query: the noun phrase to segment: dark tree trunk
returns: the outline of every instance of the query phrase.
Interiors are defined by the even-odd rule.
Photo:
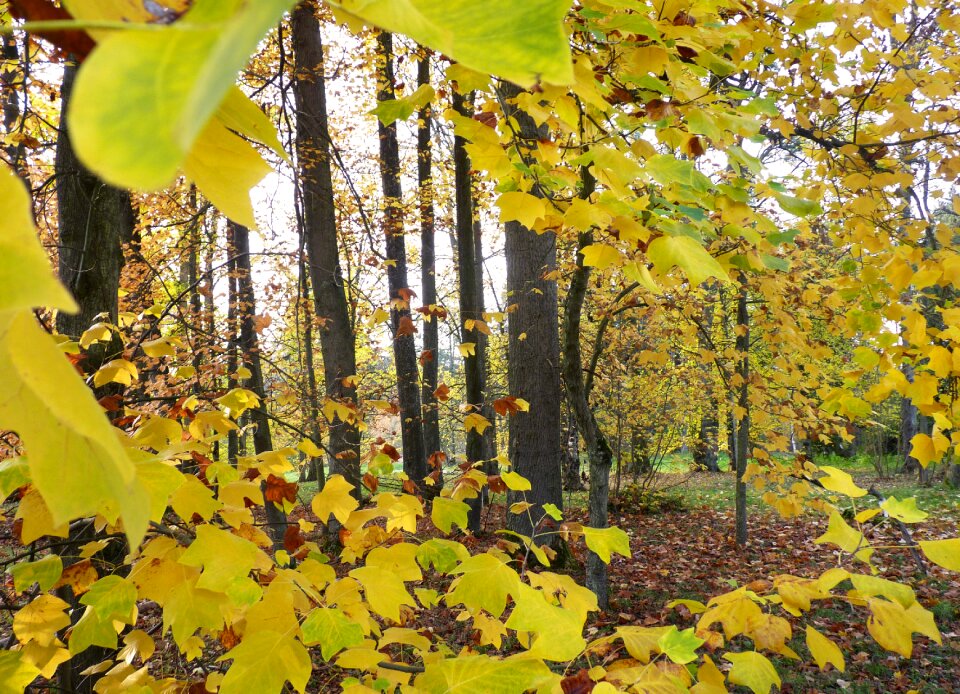
[[[67,64],[63,75],[61,120],[55,155],[56,189],[58,206],[59,256],[59,278],[73,293],[79,307],[77,315],[57,314],[57,331],[77,338],[98,319],[115,324],[117,320],[120,274],[123,263],[122,244],[132,237],[135,221],[129,194],[104,183],[81,165],[71,147],[66,114],[76,71],[76,65]],[[56,677],[60,691],[82,694],[90,694],[100,674],[81,674],[108,656],[108,650],[98,647],[91,647],[58,667]],[[96,539],[92,522],[81,522],[71,528],[69,542],[59,553],[66,568],[79,560],[77,546]],[[92,374],[105,361],[112,358],[122,347],[118,338],[109,343],[91,344],[83,369]],[[122,544],[114,544],[109,552],[98,555],[98,560],[119,565],[126,550]],[[72,604],[77,619],[85,612],[71,590],[65,587],[59,590],[60,597]],[[119,387],[112,383],[97,391],[98,396],[121,392]]]
[[[22,129],[20,98],[20,93],[24,83],[24,70],[21,66],[21,59],[17,36],[11,33],[2,35],[2,60],[6,64],[0,75],[0,89],[3,95],[2,101],[4,132],[10,136],[18,127]],[[5,148],[8,162],[15,172],[26,181],[25,162],[25,147],[22,141],[16,142],[11,139]],[[24,60],[28,59],[25,51]]]
[[[296,148],[302,209],[303,232],[309,261],[309,268],[324,368],[325,396],[355,407],[356,389],[352,378],[356,373],[355,343],[340,261],[330,162],[330,138],[327,117],[322,43],[316,14],[316,1],[300,3],[292,15],[292,23],[295,66],[294,93],[297,110]],[[328,423],[329,465],[331,472],[340,474],[352,484],[359,496],[360,482],[360,438],[356,423],[338,420]]]
[[[744,546],[748,540],[746,484],[743,479],[746,470],[749,451],[750,436],[749,367],[749,345],[750,347],[747,279],[745,275],[741,275],[741,286],[737,304],[737,334],[735,346],[738,354],[737,373],[741,380],[738,392],[737,404],[739,409],[738,416],[733,416],[737,424],[736,435],[735,467],[736,475],[735,506],[735,535],[737,545]]]
[[[238,313],[240,329],[240,348],[244,364],[251,374],[245,386],[260,398],[259,406],[249,411],[251,421],[253,425],[253,445],[255,454],[259,455],[273,450],[270,424],[265,402],[266,394],[258,341],[254,318],[256,314],[255,292],[252,281],[249,239],[249,232],[246,227],[231,222],[229,228],[236,251],[238,302]],[[268,531],[277,549],[282,548],[287,521],[285,512],[273,502],[267,500],[265,495],[264,501]],[[266,482],[262,482],[261,488],[266,491]]]
[[[227,258],[226,267],[228,291],[227,296],[227,352],[226,356],[227,376],[227,389],[230,390],[238,386],[236,375],[239,362],[238,356],[239,348],[239,296],[237,280],[237,252],[234,236],[228,224],[226,239]],[[237,459],[241,451],[241,440],[240,433],[236,430],[228,432],[227,443],[227,459],[229,464],[236,467]]]
[[[560,468],[561,393],[559,363],[558,293],[556,281],[547,278],[556,268],[556,236],[551,233],[538,234],[515,221],[505,223],[505,250],[507,270],[507,290],[512,305],[508,320],[508,392],[531,403],[531,410],[513,415],[509,421],[509,458],[513,469],[531,481],[532,490],[526,493],[527,500],[534,504],[533,518],[542,516],[542,504],[550,503],[562,508],[562,474]],[[519,146],[528,150],[545,134],[528,115],[507,103],[507,115],[515,117],[519,127],[521,140]],[[528,535],[532,532],[527,514],[510,514],[508,522],[512,530]],[[505,84],[499,91],[504,103],[521,93],[515,85]],[[520,500],[518,495],[510,495],[511,502]]]
[[[419,202],[421,239],[421,268],[422,302],[427,308],[437,305],[435,241],[435,211],[432,172],[432,107],[428,104],[419,111],[417,139]],[[440,437],[438,402],[434,395],[439,383],[439,318],[433,315],[430,320],[423,323],[422,379],[421,394],[423,413],[423,436],[424,448],[435,484],[423,490],[437,494],[442,486],[442,465],[444,458]],[[425,53],[418,61],[418,86],[430,85],[430,72],[429,55],[424,48]]]
[[[464,369],[466,392],[466,401],[471,413],[480,414],[492,422],[492,416],[485,401],[486,378],[485,363],[487,336],[473,322],[468,330],[468,321],[483,321],[481,258],[477,257],[478,247],[473,211],[473,200],[469,158],[464,147],[466,140],[456,135],[454,150],[457,248],[461,330],[461,342],[474,344],[474,355],[464,357]],[[488,460],[492,457],[489,435],[480,434],[475,428],[466,432],[466,457],[470,464]],[[469,500],[468,524],[471,531],[479,533],[481,526],[482,497]],[[463,95],[453,93],[453,106],[460,114],[469,116]]]
[[[579,431],[576,419],[572,410],[568,404],[567,430],[562,452],[564,463],[564,490],[569,491],[581,491],[584,487],[581,477],[581,465],[579,449]]]
[[[718,458],[718,405],[715,392],[710,382],[710,375],[713,365],[705,365],[701,370],[704,381],[703,385],[708,397],[704,398],[705,410],[701,414],[697,439],[694,446],[693,455],[694,462],[698,469],[714,472],[719,472]],[[714,315],[713,297],[711,293],[706,296],[702,314],[702,322],[698,336],[699,345],[701,350],[709,350],[713,347],[709,336],[712,331]]]
[[[394,336],[393,345],[401,423],[404,473],[420,488],[427,473],[423,439],[419,376],[413,326],[409,302],[405,239],[403,231],[402,192],[400,176],[400,162],[396,123],[384,125],[381,121],[378,126],[382,188],[384,197],[384,221],[387,259],[391,264],[386,268],[391,302],[391,324]],[[382,31],[377,38],[377,61],[378,101],[395,99],[393,61],[392,34]]]

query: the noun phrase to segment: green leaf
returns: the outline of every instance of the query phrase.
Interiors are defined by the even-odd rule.
[[[690,628],[680,631],[674,626],[665,634],[658,639],[657,644],[660,649],[669,659],[675,663],[683,665],[697,659],[696,649],[703,644],[704,640],[695,636],[694,629]]]
[[[563,19],[571,4],[570,0],[528,0],[524,2],[504,0],[341,0],[330,4],[364,21],[392,32],[401,33],[475,70],[496,75],[526,87],[540,80],[554,84],[568,84],[574,81],[569,43],[563,24]]]
[[[693,162],[686,160],[679,160],[671,155],[661,154],[650,157],[646,162],[645,170],[658,182],[665,186],[676,183],[688,186],[701,191],[706,191],[710,186],[710,180],[697,170]]]
[[[292,634],[283,634],[264,629],[249,635],[237,646],[219,658],[217,662],[229,659],[234,660],[218,689],[220,694],[247,694],[251,692],[279,692],[283,690],[285,682],[289,681],[297,691],[304,693],[313,668],[308,651]]]
[[[551,518],[557,521],[563,521],[563,514],[561,510],[555,505],[551,503],[547,503],[542,506],[544,512]]]
[[[822,214],[822,209],[818,202],[775,192],[774,194],[781,208],[785,211],[796,216],[807,216],[815,214]]]
[[[960,572],[960,538],[955,538],[951,539],[930,541],[921,541],[918,543],[921,549],[929,560],[936,564],[952,571]]]
[[[716,277],[724,281],[729,281],[729,277],[718,261],[709,254],[699,242],[687,236],[661,236],[651,242],[647,252],[649,258],[660,272],[665,273],[673,266],[679,266],[687,276],[692,285],[699,285],[709,277]]]
[[[68,646],[71,655],[75,655],[84,651],[91,646],[99,646],[111,649],[115,649],[117,645],[117,633],[113,626],[112,622],[104,622],[99,619],[93,607],[88,606],[83,615],[71,631]]]
[[[469,508],[466,503],[452,499],[439,496],[432,501],[431,517],[435,526],[443,532],[447,533],[451,532],[452,526],[455,524],[466,530],[468,525],[467,520],[467,516]]]
[[[47,591],[55,584],[62,574],[63,566],[60,556],[52,554],[33,562],[22,562],[14,565],[9,570],[14,580],[14,587],[17,592],[22,592],[28,589],[32,584],[37,583],[41,592]]]
[[[628,535],[622,529],[613,526],[605,528],[593,528],[585,525],[582,530],[587,547],[601,558],[604,563],[609,563],[613,552],[629,558],[631,554]]]
[[[416,556],[418,561],[425,570],[432,566],[440,573],[448,573],[454,569],[460,561],[467,559],[470,555],[468,550],[461,543],[439,538],[433,538],[418,546]]]
[[[364,638],[362,626],[348,618],[340,610],[335,608],[319,607],[311,612],[301,626],[303,640],[306,645],[320,644],[323,658],[328,661],[340,650],[361,644]]]
[[[203,566],[203,571],[196,584],[198,588],[221,592],[225,591],[233,579],[240,576],[245,577],[256,566],[264,570],[271,568],[273,564],[268,557],[250,541],[210,525],[200,525],[196,531],[196,538],[179,559],[180,563],[189,566]]]
[[[729,673],[729,681],[734,684],[738,684],[748,687],[756,694],[769,694],[771,686],[780,687],[781,683],[780,677],[772,663],[763,655],[754,651],[748,651],[740,653],[726,653],[724,658],[734,664]]]
[[[543,661],[519,658],[498,660],[482,655],[444,659],[426,664],[424,673],[417,677],[415,684],[418,690],[438,694],[510,694],[539,689],[555,678]]]
[[[172,180],[215,113],[234,87],[237,73],[244,67],[265,33],[273,27],[293,3],[288,0],[263,0],[254,3],[237,0],[196,0],[186,14],[173,24],[147,26],[130,23],[132,28],[103,35],[95,50],[88,56],[78,74],[68,113],[72,143],[80,159],[104,180],[117,186],[144,189],[160,189]],[[250,113],[230,110],[226,118],[234,122]]]
[[[423,107],[435,97],[435,90],[429,85],[421,85],[411,94],[405,97],[381,101],[369,114],[377,117],[383,125],[389,126],[398,120],[406,120],[418,109]]]
[[[81,604],[93,607],[99,620],[106,623],[114,620],[128,622],[132,617],[137,598],[137,588],[132,582],[117,575],[110,575],[97,580],[80,599]]]

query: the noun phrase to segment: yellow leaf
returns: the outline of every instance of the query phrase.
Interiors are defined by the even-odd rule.
[[[314,458],[318,458],[323,456],[323,452],[311,439],[304,439],[298,444],[297,448],[308,456]]]
[[[110,325],[102,322],[95,324],[83,332],[80,338],[79,343],[80,347],[86,349],[93,344],[98,342],[111,340],[113,333]]]
[[[70,619],[66,612],[69,606],[66,602],[52,595],[42,594],[15,613],[13,620],[13,632],[22,645],[33,641],[42,646],[51,646],[57,639],[57,632],[70,624]]]
[[[596,554],[605,563],[609,563],[613,552],[629,558],[631,554],[628,534],[618,527],[596,528],[583,525],[582,530],[587,547]]]
[[[297,691],[304,693],[313,668],[308,651],[292,633],[279,633],[264,629],[244,637],[240,644],[222,656],[218,660],[232,659],[233,661],[218,689],[219,694],[247,694],[251,692],[275,692],[283,690],[285,682],[289,681]]]
[[[227,411],[229,415],[235,419],[239,417],[248,409],[255,408],[259,405],[259,398],[254,392],[244,388],[233,388],[224,395],[216,399],[216,402]]]
[[[960,572],[960,537],[951,539],[930,541],[921,541],[918,543],[921,549],[929,560],[938,565],[952,571]]]
[[[396,622],[400,622],[400,609],[402,605],[415,606],[415,601],[406,589],[404,583],[394,574],[372,567],[362,567],[351,571],[349,575],[357,580],[363,586],[366,599],[372,610],[383,617]]]
[[[718,669],[709,656],[704,655],[704,661],[697,670],[697,677],[698,683],[690,689],[691,694],[726,694],[727,690],[723,673]]]
[[[529,230],[533,228],[537,219],[543,218],[547,213],[546,201],[542,198],[523,192],[507,192],[500,195],[497,201],[497,205],[500,209],[500,222],[517,221]]]
[[[146,341],[142,344],[142,348],[145,354],[149,357],[156,358],[164,356],[175,356],[176,352],[169,338],[162,337],[155,340]]]
[[[476,352],[476,343],[470,342],[461,343],[461,344],[457,347],[462,357],[465,358],[475,356]]]
[[[454,524],[458,525],[465,530],[467,529],[467,516],[469,509],[468,505],[460,501],[438,496],[434,498],[431,513],[431,517],[435,526],[444,533],[450,533]]]
[[[607,244],[593,244],[583,247],[580,251],[583,257],[583,265],[589,267],[595,267],[601,270],[621,262],[621,254],[617,249]]]
[[[135,365],[129,361],[124,359],[116,359],[103,364],[94,375],[94,386],[98,388],[108,383],[115,382],[123,385],[130,386],[134,380],[138,378],[138,371]]]
[[[210,525],[201,525],[196,528],[196,538],[179,559],[180,563],[189,566],[201,566],[203,570],[196,584],[197,588],[213,591],[225,592],[234,579],[246,577],[252,569],[268,570],[273,565],[268,557],[251,542],[238,536]]]
[[[928,434],[918,433],[912,437],[910,442],[911,446],[910,455],[916,459],[922,467],[926,468],[930,463],[939,461],[942,456],[936,451],[933,440]]]
[[[837,468],[830,466],[820,466],[820,470],[827,473],[828,476],[820,478],[819,481],[827,490],[839,493],[854,498],[858,498],[867,494],[867,491],[857,486],[849,474]]]
[[[418,676],[414,683],[418,691],[457,694],[471,694],[510,693],[536,690],[551,691],[546,685],[556,678],[542,661],[522,657],[500,660],[485,655],[461,656],[454,658],[444,658],[426,664],[424,673]]]
[[[483,609],[495,618],[499,618],[505,609],[507,596],[514,593],[520,584],[520,578],[516,571],[492,554],[486,553],[473,556],[463,560],[451,573],[461,575],[454,583],[446,598],[446,603],[451,606],[462,603],[473,613]]]
[[[841,650],[835,643],[823,635],[809,624],[806,628],[806,643],[818,666],[821,670],[825,669],[828,663],[832,664],[841,672],[845,672],[845,661]]]
[[[575,659],[585,647],[586,643],[582,636],[583,622],[576,613],[550,604],[542,592],[521,583],[513,592],[515,606],[505,625],[509,628],[530,633],[535,635],[528,652],[528,656],[555,661],[565,661]]]
[[[322,522],[327,523],[331,514],[341,523],[345,523],[352,511],[359,506],[357,499],[351,494],[355,488],[341,475],[337,474],[329,477],[320,491],[313,499],[311,503],[312,510]]]
[[[23,651],[2,650],[0,654],[0,689],[3,694],[17,694],[26,690],[28,686],[41,672],[30,662]]]
[[[917,499],[912,497],[901,501],[892,495],[880,504],[881,508],[894,518],[905,523],[916,523],[925,520],[929,514],[917,508]]]
[[[649,269],[645,263],[641,263],[632,261],[625,264],[623,268],[624,275],[629,279],[639,284],[649,291],[658,293],[662,290],[651,274]]]
[[[724,658],[734,664],[729,673],[730,682],[748,687],[756,694],[769,694],[771,686],[780,687],[782,683],[780,677],[772,663],[763,655],[754,651],[748,651],[739,653],[726,653]]]
[[[687,276],[691,284],[697,286],[709,277],[715,277],[726,282],[730,281],[726,272],[716,259],[711,256],[699,242],[690,237],[682,236],[662,236],[652,241],[646,253],[658,270],[664,274],[674,266],[679,266]]]
[[[816,544],[830,543],[839,547],[846,553],[856,553],[854,557],[868,563],[872,552],[865,540],[862,533],[850,527],[844,520],[840,514],[834,511],[829,519],[827,532],[815,539]]]
[[[907,610],[900,603],[878,598],[872,598],[867,602],[872,613],[868,621],[868,631],[883,648],[898,653],[907,658],[912,655],[912,633],[918,632],[941,644],[941,636],[934,622],[932,614],[915,601]]]
[[[386,322],[390,317],[390,313],[381,308],[377,307],[367,322],[367,326],[374,326]]]
[[[513,491],[528,491],[532,489],[530,481],[518,473],[513,471],[509,471],[501,474],[501,478],[506,486]]]
[[[464,427],[467,432],[474,430],[479,434],[482,434],[485,429],[491,425],[488,419],[477,413],[471,413],[466,416],[464,420]]]

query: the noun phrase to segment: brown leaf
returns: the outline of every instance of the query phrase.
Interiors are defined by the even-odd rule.
[[[363,475],[362,482],[367,489],[372,493],[376,493],[379,483],[378,479],[374,476],[368,472]]]
[[[513,415],[520,411],[520,408],[517,404],[517,398],[513,396],[509,396],[498,399],[493,402],[493,407],[496,413],[501,416]]]
[[[447,456],[444,452],[440,451],[435,452],[430,454],[428,460],[428,464],[430,468],[436,470],[440,468],[447,460]]]
[[[120,395],[107,395],[99,399],[98,402],[103,409],[108,412],[115,412],[119,410],[122,402],[122,399]]]
[[[305,538],[300,529],[299,525],[295,524],[288,525],[283,538],[283,546],[288,552],[293,553],[300,547],[305,544]]]
[[[281,506],[284,499],[292,504],[296,502],[298,485],[295,483],[288,482],[283,478],[270,474],[267,479],[264,493],[264,497],[266,501],[275,503]]]
[[[561,687],[564,694],[589,694],[593,689],[594,683],[586,669],[581,669],[574,675],[564,678],[561,682]]]
[[[444,383],[440,383],[436,390],[433,393],[434,397],[441,402],[446,402],[449,398],[450,388]]]
[[[406,336],[411,336],[417,332],[417,329],[414,324],[411,317],[408,315],[401,315],[399,319],[398,326],[395,335],[395,339]]]
[[[412,494],[416,494],[417,490],[416,484],[412,480],[408,479],[403,481],[402,489],[405,493]]]
[[[240,637],[233,631],[232,627],[229,627],[219,633],[218,640],[225,650],[230,650],[240,643]]]
[[[413,290],[407,287],[397,289],[397,294],[404,302],[409,302],[411,298],[418,296]]]
[[[401,457],[399,452],[394,446],[385,443],[381,448],[381,452],[389,456],[394,462],[398,461]]]
[[[498,120],[495,113],[486,111],[482,111],[472,116],[475,120],[489,127],[494,128],[496,127]]]
[[[423,349],[419,357],[419,362],[421,366],[425,366],[427,362],[432,362],[434,359],[434,354],[432,350],[428,349]]]
[[[501,493],[506,492],[507,488],[500,475],[493,475],[488,477],[488,485],[491,492],[496,493]]]

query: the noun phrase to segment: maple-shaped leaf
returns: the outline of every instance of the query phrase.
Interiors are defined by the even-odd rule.
[[[366,566],[383,570],[394,575],[402,581],[419,581],[423,578],[422,573],[416,559],[418,546],[407,542],[400,542],[386,547],[382,546],[373,548],[366,556]]]
[[[94,608],[88,606],[79,620],[73,627],[70,633],[68,647],[71,655],[75,655],[84,651],[92,646],[99,646],[104,648],[115,649],[117,645],[117,632],[112,621],[103,622],[99,619]]]
[[[431,514],[431,518],[436,527],[445,533],[450,533],[453,525],[456,524],[466,531],[467,527],[467,515],[469,510],[469,506],[463,502],[439,496],[433,499]]]
[[[697,659],[696,650],[704,643],[704,639],[697,637],[694,632],[694,628],[690,628],[680,631],[674,626],[665,634],[658,639],[657,644],[661,652],[675,663],[684,665]]]
[[[222,626],[224,621],[222,610],[228,608],[228,600],[223,593],[196,588],[196,579],[181,582],[170,589],[163,607],[163,633],[170,629],[176,643],[183,649],[188,640],[199,628],[217,632]]]
[[[297,500],[297,493],[298,487],[297,483],[287,482],[286,479],[270,474],[266,479],[263,493],[264,497],[267,502],[272,502],[282,507],[284,500],[294,505]]]
[[[482,434],[485,429],[491,425],[490,421],[479,413],[470,413],[464,419],[464,429],[468,432],[475,430],[478,434]]]
[[[42,594],[33,600],[14,614],[13,623],[13,631],[20,643],[25,644],[32,641],[44,646],[49,646],[56,640],[58,630],[70,625],[70,620],[65,611],[70,608],[66,602],[52,595]]]
[[[14,565],[8,569],[13,577],[15,590],[22,593],[36,582],[41,592],[47,591],[56,584],[62,573],[63,569],[62,558],[58,555],[52,554],[33,562],[22,562]]]
[[[359,581],[363,587],[366,599],[373,611],[382,616],[395,622],[400,622],[400,609],[403,604],[412,607],[416,604],[414,599],[409,593],[400,578],[390,573],[371,567],[363,567],[350,571],[349,575]]]
[[[583,265],[586,267],[595,267],[599,270],[621,263],[621,256],[619,251],[615,248],[607,244],[599,243],[601,244],[593,244],[583,247],[580,251],[583,257]]]
[[[529,411],[530,407],[529,403],[524,399],[513,396],[496,399],[493,403],[493,408],[498,415],[503,416],[512,415],[522,411],[524,412]]]
[[[583,621],[577,613],[549,603],[542,592],[521,583],[511,591],[516,605],[505,624],[509,628],[530,633],[535,635],[528,652],[529,656],[554,661],[566,661],[575,659],[585,647],[586,643],[582,635]]]
[[[267,571],[272,565],[270,559],[253,543],[234,534],[209,525],[200,525],[196,531],[196,538],[180,558],[179,562],[188,566],[201,566],[203,570],[196,584],[198,588],[222,592],[226,591],[231,581],[239,577],[246,577],[254,567]]]
[[[547,215],[547,205],[545,199],[523,192],[503,192],[499,197],[496,204],[500,209],[500,222],[517,221],[530,230],[535,226],[536,221]]]
[[[441,402],[445,402],[449,399],[450,395],[450,390],[448,386],[444,383],[440,383],[433,393],[434,397]]]
[[[102,578],[93,584],[80,600],[81,604],[93,607],[100,621],[106,623],[114,621],[130,622],[133,615],[137,598],[137,590],[135,585],[128,579],[115,575],[110,575]]]
[[[412,318],[408,315],[400,315],[398,325],[394,338],[397,339],[406,336],[411,336],[418,332],[416,327],[413,322]]]
[[[311,502],[311,508],[320,520],[326,524],[331,514],[341,523],[345,523],[349,517],[351,512],[358,507],[359,503],[351,494],[354,488],[342,475],[332,475],[326,481],[323,487]]]
[[[446,601],[448,605],[463,604],[473,612],[483,609],[495,618],[500,617],[505,609],[507,596],[515,593],[521,584],[519,576],[516,571],[492,554],[484,553],[466,559],[450,573],[461,574],[447,595]]]
[[[711,256],[699,242],[688,236],[662,236],[652,241],[647,250],[648,256],[658,270],[664,274],[675,265],[680,267],[687,276],[691,284],[697,286],[710,277],[715,277],[724,281],[730,281],[726,272],[716,259]]]
[[[433,538],[417,546],[417,562],[426,570],[432,566],[437,571],[445,574],[456,568],[457,564],[469,558],[469,551],[461,543],[439,538]]]
[[[287,680],[297,691],[304,693],[312,670],[309,652],[292,634],[264,630],[256,632],[244,638],[239,645],[220,657],[218,661],[229,659],[234,660],[219,687],[220,694],[247,694],[251,692],[281,692]]]
[[[463,358],[471,357],[476,355],[476,343],[472,342],[465,342],[458,345],[458,349],[460,353]]]
[[[300,626],[305,645],[313,645],[320,644],[322,656],[327,662],[336,654],[345,648],[360,645],[364,639],[363,629],[359,623],[350,620],[341,610],[334,608],[320,607],[313,610]]]
[[[734,664],[729,673],[729,679],[731,683],[745,686],[750,688],[754,694],[769,694],[771,686],[780,687],[782,683],[780,677],[770,660],[763,655],[755,651],[747,651],[739,653],[726,653],[724,658]]]
[[[503,661],[482,655],[441,659],[426,664],[424,673],[417,677],[414,684],[419,690],[430,692],[443,692],[461,694],[511,694],[544,688],[553,680],[559,680],[542,661],[515,657]]]

